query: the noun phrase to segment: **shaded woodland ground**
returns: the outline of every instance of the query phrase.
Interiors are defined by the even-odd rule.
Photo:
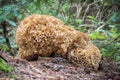
[[[37,61],[27,61],[23,59],[20,59],[16,57],[3,57],[7,60],[9,60],[8,63],[9,64],[13,67],[12,71],[8,72],[4,72],[0,71],[0,80],[32,80],[120,80],[120,69],[119,71],[118,67],[112,59],[104,58],[101,59],[100,65],[98,70],[94,70],[90,68],[86,68],[82,66],[78,66],[77,64],[73,64],[67,60],[63,58],[59,57],[39,57]]]

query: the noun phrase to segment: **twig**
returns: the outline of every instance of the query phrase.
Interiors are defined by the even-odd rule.
[[[85,11],[83,18],[83,23],[85,20],[85,18],[88,11],[91,5],[93,5],[98,2],[100,1],[96,1],[88,5]]]
[[[7,63],[9,60],[10,59],[6,56],[4,52],[0,51],[0,57],[6,61]]]
[[[80,18],[79,17],[81,11],[85,5],[87,1],[85,1],[82,6],[78,7],[77,8],[77,13],[76,18]],[[80,3],[79,4],[80,6]]]
[[[38,78],[45,78],[54,79],[52,80],[58,79],[56,77],[44,75],[39,74],[34,72],[30,70],[28,71],[21,69],[19,70],[24,74],[28,75],[32,75]]]
[[[83,24],[80,26],[90,27],[94,27],[94,24]]]
[[[36,68],[28,61],[27,60],[15,57],[16,60],[27,63],[27,65],[28,65],[35,71],[40,74],[43,72],[40,72],[40,70]]]
[[[4,21],[1,23],[3,30],[3,35],[6,41],[7,45],[9,49],[10,54],[13,56],[15,55],[13,50],[10,44],[10,42],[8,36],[7,25],[6,21]]]
[[[100,9],[99,9],[96,15],[96,19],[99,19],[99,20],[100,21],[101,21],[101,17],[100,20],[99,17],[100,13]]]
[[[40,72],[40,70],[36,68],[29,62],[28,63],[32,69],[34,69],[36,72],[41,74],[43,72]]]
[[[98,30],[102,29],[102,28],[106,25],[104,24],[102,25],[95,30]]]

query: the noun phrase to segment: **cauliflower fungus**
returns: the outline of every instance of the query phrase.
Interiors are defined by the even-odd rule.
[[[73,29],[66,25],[60,20],[54,17],[46,15],[42,15],[34,14],[27,17],[22,20],[17,29],[16,34],[16,43],[18,46],[19,47],[18,56],[21,58],[29,60],[32,60],[39,57],[40,56],[46,57],[55,56],[60,56],[65,58],[74,63],[81,64],[79,65],[83,65],[86,67],[91,67],[95,69],[97,69],[100,61],[101,56],[100,53],[99,49],[93,45],[89,38],[87,34],[84,33]]]

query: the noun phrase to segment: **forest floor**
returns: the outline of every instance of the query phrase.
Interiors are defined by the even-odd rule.
[[[96,71],[92,69],[83,67],[84,66],[78,66],[75,64],[73,64],[68,61],[67,60],[60,57],[56,57],[52,58],[48,57],[41,57],[36,61],[28,61],[21,59],[20,59],[16,57],[9,57],[9,61],[8,63],[14,67],[13,71],[7,73],[0,71],[0,80],[120,80],[120,73],[118,69],[116,68],[118,68],[112,60],[107,58],[104,58],[101,60],[99,70]]]

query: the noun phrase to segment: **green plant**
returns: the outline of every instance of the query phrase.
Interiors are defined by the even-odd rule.
[[[6,72],[8,72],[12,71],[13,67],[9,65],[1,58],[0,59],[0,70]]]

